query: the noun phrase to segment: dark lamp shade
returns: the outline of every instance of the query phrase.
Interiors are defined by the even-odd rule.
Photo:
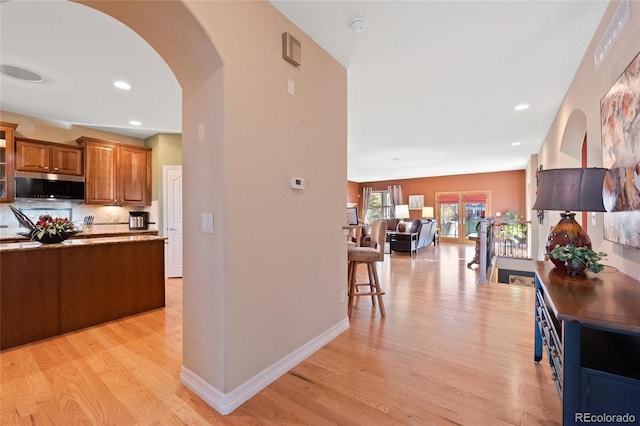
[[[603,183],[607,168],[568,168],[564,169],[554,169],[537,171],[538,186],[537,198],[533,206],[533,210],[581,211],[598,212],[605,212],[606,210],[603,204]]]

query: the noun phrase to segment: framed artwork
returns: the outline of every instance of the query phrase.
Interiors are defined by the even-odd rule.
[[[601,121],[603,160],[603,167],[608,169],[603,186],[603,200],[606,211],[603,222],[605,239],[631,247],[640,248],[640,53],[632,61],[601,101]]]
[[[424,196],[422,195],[409,195],[408,198],[408,202],[409,210],[422,210],[422,209],[424,205]]]

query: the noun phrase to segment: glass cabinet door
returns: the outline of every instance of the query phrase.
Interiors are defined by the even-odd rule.
[[[14,140],[14,131],[17,125],[12,123],[0,122],[0,202],[13,201],[13,162]]]
[[[6,141],[6,132],[0,129],[0,198],[6,198],[7,194],[7,169],[6,160],[7,156]]]

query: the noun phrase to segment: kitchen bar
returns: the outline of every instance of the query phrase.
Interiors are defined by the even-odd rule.
[[[71,239],[59,244],[46,245],[31,241],[0,244],[0,346],[2,350],[158,308],[165,305],[164,282],[164,238],[150,235]]]

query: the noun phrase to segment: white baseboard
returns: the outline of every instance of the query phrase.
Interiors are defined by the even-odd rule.
[[[281,359],[227,394],[223,393],[186,367],[182,366],[181,377],[181,383],[196,394],[209,405],[224,415],[228,414],[301,362],[330,341],[349,328],[349,322],[346,318]]]

